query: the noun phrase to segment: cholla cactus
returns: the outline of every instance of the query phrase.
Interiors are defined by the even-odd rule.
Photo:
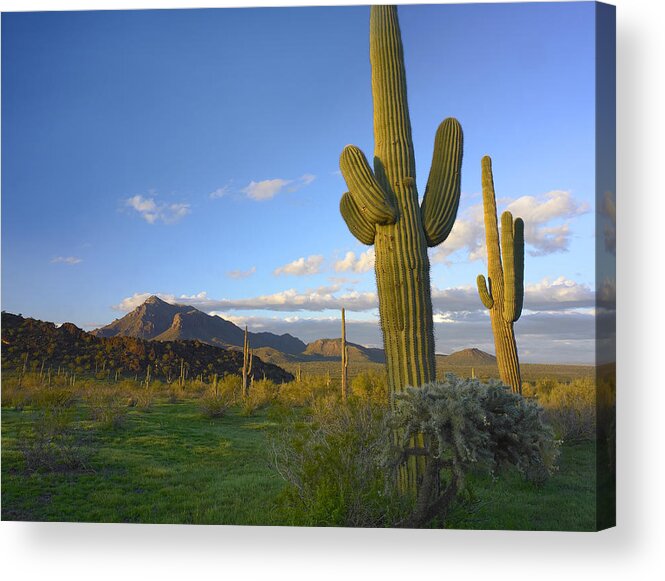
[[[490,156],[485,156],[482,161],[482,180],[484,216],[488,262],[489,288],[483,275],[477,276],[477,285],[480,298],[485,307],[489,309],[495,344],[496,354],[501,380],[515,392],[521,393],[522,389],[519,361],[513,326],[521,315],[524,293],[524,224],[521,218],[513,219],[512,213],[505,211],[501,217],[501,235],[499,239],[496,203]]]

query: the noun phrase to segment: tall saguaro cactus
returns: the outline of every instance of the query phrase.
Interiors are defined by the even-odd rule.
[[[341,199],[340,211],[352,234],[364,244],[375,246],[375,265],[381,325],[386,355],[389,388],[391,396],[409,386],[419,386],[435,379],[435,357],[428,249],[443,242],[450,233],[456,217],[460,193],[460,174],[462,155],[462,130],[457,120],[450,118],[442,122],[436,133],[432,165],[422,204],[418,203],[415,162],[407,100],[406,80],[402,46],[396,6],[372,6],[370,14],[370,55],[374,109],[374,132],[375,146],[373,171],[361,149],[351,145],[344,148],[339,165],[349,190]]]
[[[477,285],[480,298],[485,307],[489,309],[495,344],[496,355],[501,379],[506,385],[510,385],[514,392],[521,393],[521,375],[513,325],[519,319],[522,310],[524,294],[524,224],[521,218],[514,219],[510,211],[503,212],[501,219],[501,233],[499,238],[496,203],[491,162],[489,155],[482,158],[482,184],[485,228],[488,262],[489,288],[483,275],[477,276]]]
[[[340,211],[351,233],[364,244],[375,246],[375,269],[391,405],[395,400],[395,394],[410,386],[420,386],[436,379],[435,354],[428,248],[439,245],[448,237],[456,217],[460,194],[460,175],[462,156],[462,130],[457,120],[450,118],[443,121],[436,132],[432,164],[422,204],[418,201],[415,160],[408,106],[403,51],[396,6],[372,6],[370,10],[370,56],[374,110],[374,137],[375,145],[373,170],[360,149],[351,145],[344,148],[340,161],[340,167],[349,190],[341,199]],[[427,455],[411,453],[399,469],[397,483],[400,490],[413,496],[420,494],[420,486],[427,467]],[[426,447],[422,437],[411,439],[410,450]]]

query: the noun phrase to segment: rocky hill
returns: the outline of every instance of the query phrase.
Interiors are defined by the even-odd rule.
[[[241,374],[243,356],[239,351],[212,346],[197,340],[151,341],[141,338],[120,336],[104,337],[85,332],[71,323],[66,323],[58,327],[54,324],[7,313],[2,313],[2,366],[4,370],[22,369],[25,362],[28,369],[40,369],[43,363],[45,369],[66,369],[82,374],[105,373],[114,378],[116,370],[120,375],[130,377],[146,375],[147,366],[151,366],[151,374],[155,379],[170,380],[179,377],[181,362],[184,362],[188,377],[234,374]],[[257,355],[253,362],[252,375],[259,379],[264,376],[278,383],[293,380],[292,375],[276,365],[264,362]]]
[[[336,339],[320,339],[308,344],[303,354],[311,360],[316,359],[339,359],[341,356],[341,338]],[[384,363],[386,358],[382,349],[369,348],[356,344],[347,342],[347,348],[350,362],[371,361],[371,362]]]
[[[496,357],[476,348],[468,348],[453,353],[449,355],[438,355],[437,358],[441,358],[447,365],[472,366],[496,365]]]

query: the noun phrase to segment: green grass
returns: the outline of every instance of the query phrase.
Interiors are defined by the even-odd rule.
[[[64,472],[27,474],[22,468],[21,456],[17,448],[17,437],[30,412],[3,411],[2,434],[2,518],[8,520],[172,523],[223,524],[276,524],[276,499],[283,483],[267,466],[265,433],[272,425],[262,416],[243,418],[233,411],[220,420],[204,419],[194,401],[176,404],[156,404],[148,414],[132,410],[124,427],[115,431],[96,430],[84,420],[79,421],[79,428],[91,434],[95,450],[87,470]]]
[[[465,499],[453,508],[448,518],[448,527],[466,529],[592,531],[596,529],[595,495],[595,447],[592,442],[562,446],[558,472],[543,485],[539,486],[526,481],[515,471],[510,471],[494,481],[489,476],[471,477],[468,482],[469,490]]]
[[[157,403],[147,412],[131,410],[122,429],[102,430],[88,419],[81,405],[76,409],[74,426],[78,433],[85,435],[92,452],[87,468],[69,471],[28,473],[24,468],[18,442],[33,428],[35,412],[27,408],[22,412],[4,408],[2,420],[2,518],[8,520],[276,525],[290,522],[280,507],[279,498],[283,483],[268,465],[268,434],[277,427],[262,410],[252,417],[242,417],[235,408],[222,418],[210,420],[203,417],[195,400],[173,404]],[[488,477],[470,479],[472,494],[454,508],[448,525],[455,528],[505,529],[593,530],[594,525],[595,487],[594,482],[594,447],[592,443],[563,447],[558,473],[541,488],[527,483],[514,473],[509,473],[494,481]]]

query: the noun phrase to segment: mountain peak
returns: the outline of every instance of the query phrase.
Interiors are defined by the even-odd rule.
[[[157,296],[156,295],[152,295],[147,299],[145,300],[144,304],[168,304]]]
[[[108,325],[95,330],[91,333],[99,337],[129,336],[142,339],[162,341],[189,340],[197,340],[212,345],[226,347],[230,346],[241,347],[244,342],[244,330],[219,316],[212,316],[192,306],[167,302],[153,294],[130,313]],[[267,332],[254,333],[249,332],[251,348],[270,347],[286,353],[302,353],[307,346],[301,340],[289,335],[280,336]]]
[[[448,364],[459,365],[492,365],[496,364],[496,357],[477,348],[467,348],[445,356],[445,360]]]

